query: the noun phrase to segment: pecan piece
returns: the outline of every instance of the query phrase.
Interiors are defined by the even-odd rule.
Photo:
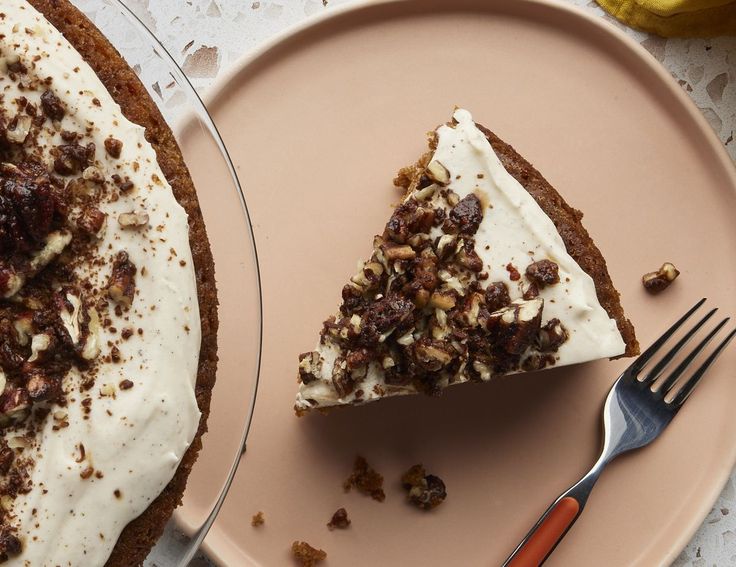
[[[522,354],[536,339],[540,330],[544,300],[540,298],[529,300],[516,300],[506,307],[490,314],[488,322],[488,329],[493,340],[499,344],[507,353],[517,355]]]
[[[559,268],[557,264],[548,259],[544,259],[531,263],[526,269],[526,275],[532,282],[537,284],[541,288],[558,283],[560,282],[559,273]]]
[[[402,475],[401,481],[404,488],[407,492],[407,499],[414,505],[424,510],[430,510],[440,505],[445,499],[447,495],[444,482],[436,475],[427,475],[425,470],[421,463],[413,466]]]
[[[488,285],[485,292],[485,300],[487,309],[491,312],[497,311],[509,305],[511,301],[507,285],[503,282],[499,281]]]
[[[558,318],[552,318],[540,329],[538,341],[539,350],[545,352],[556,352],[559,348],[567,339],[569,334]]]
[[[135,292],[135,277],[137,270],[135,266],[129,259],[127,252],[121,250],[116,256],[113,262],[111,275],[108,286],[108,294],[112,300],[120,304],[124,307],[130,307],[134,298]]]
[[[78,228],[85,232],[87,234],[94,237],[99,237],[101,234],[105,225],[107,215],[94,206],[88,206],[83,208],[76,222]]]
[[[65,115],[65,109],[63,104],[59,98],[54,93],[47,89],[40,97],[41,102],[41,106],[45,115],[53,121],[61,121]]]
[[[104,144],[107,154],[116,159],[120,158],[123,146],[123,142],[113,137],[108,137],[110,138],[105,139]]]
[[[321,358],[318,352],[313,351],[305,353],[299,355],[299,378],[302,383],[308,384],[317,379],[317,375],[320,371],[321,367]]]
[[[670,262],[665,262],[658,271],[645,274],[642,278],[642,283],[646,290],[653,294],[659,293],[668,287],[680,274],[679,270]]]
[[[449,218],[457,226],[459,234],[472,235],[477,231],[483,217],[480,201],[476,195],[471,193],[459,201],[451,210]]]

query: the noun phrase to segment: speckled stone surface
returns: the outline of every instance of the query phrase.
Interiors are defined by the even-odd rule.
[[[216,77],[247,52],[285,28],[310,16],[351,0],[123,0],[157,36],[182,67],[200,93],[204,93]],[[628,29],[606,14],[591,0],[566,0],[595,15],[604,18],[642,44],[672,75],[698,106],[736,163],[736,143],[734,139],[736,127],[736,37],[707,39],[664,39]],[[703,525],[675,563],[673,567],[717,567],[736,566],[736,474],[733,474]],[[196,564],[207,565],[206,560],[199,558]],[[244,524],[250,516],[244,515]]]

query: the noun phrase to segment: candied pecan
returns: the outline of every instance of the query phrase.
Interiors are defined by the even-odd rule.
[[[321,359],[319,353],[315,351],[304,353],[299,355],[299,378],[303,384],[308,384],[317,379],[316,372],[318,374],[321,363]]]
[[[539,350],[545,352],[556,352],[559,348],[567,339],[569,335],[567,331],[558,318],[551,318],[545,325],[541,327],[538,340],[539,344]]]
[[[670,262],[665,262],[658,271],[645,274],[642,278],[642,283],[646,290],[651,293],[656,294],[667,288],[680,274],[679,270]]]
[[[95,153],[95,146],[92,142],[85,146],[76,143],[58,145],[53,151],[55,155],[54,166],[54,171],[60,175],[74,175],[80,173],[89,166],[93,162]]]
[[[85,206],[82,210],[76,222],[78,227],[87,234],[91,236],[97,236],[101,231],[105,223],[107,215],[94,206]]]
[[[355,286],[347,283],[342,290],[342,296],[343,302],[340,308],[341,312],[345,315],[356,313],[360,314],[364,311],[369,302],[367,298],[363,295],[362,291]]]
[[[476,195],[471,193],[458,202],[451,210],[449,218],[457,227],[459,233],[467,235],[473,235],[477,231],[483,217],[480,201]]]
[[[370,355],[367,349],[362,348],[357,350],[348,351],[346,355],[346,360],[347,370],[350,371],[355,370],[355,369],[366,365],[370,360]]]
[[[360,342],[365,346],[374,345],[380,341],[382,335],[396,328],[402,328],[412,324],[414,305],[411,301],[396,294],[389,295],[369,305],[363,314],[360,332]]]
[[[340,398],[342,398],[350,394],[355,388],[356,381],[352,373],[348,370],[346,361],[344,357],[338,357],[334,363],[331,376],[333,385]]]
[[[402,475],[401,481],[404,488],[407,492],[407,499],[414,505],[424,510],[429,510],[438,506],[444,501],[447,495],[444,482],[436,475],[427,475],[423,465],[419,464],[413,466]]]
[[[434,372],[439,371],[450,363],[454,357],[454,353],[452,347],[444,341],[423,337],[414,343],[413,348],[413,353],[416,363],[427,371]]]
[[[384,237],[396,243],[404,243],[412,233],[409,227],[409,222],[413,214],[417,208],[417,201],[410,199],[397,207],[390,218],[386,225],[384,233]]]
[[[61,390],[60,385],[60,381],[50,377],[40,370],[34,369],[28,375],[26,386],[29,398],[34,402],[46,401],[58,395]]]
[[[324,550],[315,548],[311,546],[306,542],[302,541],[294,541],[291,548],[292,554],[297,562],[303,567],[313,567],[318,563],[325,560],[327,558],[327,554]]]
[[[327,526],[330,530],[339,529],[345,529],[349,527],[351,523],[345,508],[338,508],[332,516],[329,522],[328,521]]]
[[[529,301],[517,300],[506,307],[491,314],[488,323],[488,329],[494,342],[502,347],[507,353],[517,355],[523,353],[536,339],[539,333],[544,302],[540,297]]]
[[[534,283],[535,283],[542,288],[548,285],[559,283],[559,269],[557,264],[548,259],[544,259],[531,263],[526,269],[526,276]]]
[[[437,265],[433,254],[430,256],[422,256],[415,262],[414,269],[414,281],[421,288],[431,292],[437,287],[438,280],[437,275]]]
[[[470,271],[478,273],[482,271],[483,267],[483,263],[475,250],[474,243],[471,238],[464,242],[463,246],[457,257],[458,263]]]
[[[50,119],[54,121],[61,121],[65,115],[65,109],[64,105],[58,97],[54,93],[47,89],[40,97],[41,102],[41,106],[45,115]]]
[[[385,499],[385,494],[383,490],[383,476],[372,468],[363,456],[357,456],[354,463],[353,471],[349,477],[343,482],[343,489],[347,492],[354,488],[363,494],[368,496],[382,503]]]
[[[487,309],[491,312],[493,312],[503,308],[510,304],[511,302],[507,285],[503,282],[499,281],[497,282],[493,282],[486,287],[485,296],[485,301]]]
[[[120,158],[123,146],[123,142],[113,137],[105,138],[104,144],[107,154],[116,159]]]
[[[113,263],[111,275],[108,286],[108,293],[111,299],[128,308],[132,303],[135,293],[135,277],[137,270],[135,266],[129,259],[127,252],[121,251],[117,253]]]

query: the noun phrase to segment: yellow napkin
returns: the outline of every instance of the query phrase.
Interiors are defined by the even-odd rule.
[[[736,0],[596,0],[604,9],[619,20],[630,26],[665,37],[711,37],[721,35],[736,35]]]

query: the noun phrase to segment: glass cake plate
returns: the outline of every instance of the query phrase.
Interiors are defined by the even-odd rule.
[[[261,293],[257,256],[249,214],[234,168],[215,126],[203,104],[180,68],[142,22],[118,0],[71,0],[107,37],[137,74],[174,133],[195,184],[215,262],[219,301],[218,378],[213,390],[207,433],[203,438],[203,448],[190,475],[183,501],[166,528],[165,533],[148,558],[146,565],[167,566],[187,565],[195,555],[223,502],[243,454],[254,405],[258,380],[262,336]]]

